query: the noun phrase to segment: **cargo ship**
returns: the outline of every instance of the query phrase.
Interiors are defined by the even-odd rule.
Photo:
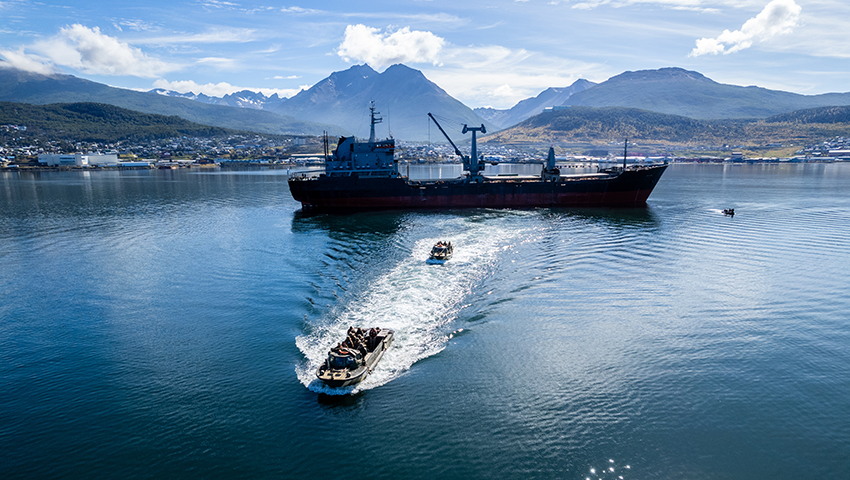
[[[562,175],[555,163],[554,148],[550,149],[539,176],[483,176],[484,162],[478,155],[476,133],[486,133],[485,127],[463,127],[462,133],[472,132],[470,155],[463,155],[434,117],[428,114],[461,158],[464,172],[460,178],[448,180],[412,180],[400,173],[398,160],[394,157],[395,139],[380,140],[375,139],[375,124],[382,122],[373,103],[370,108],[371,120],[370,139],[360,143],[353,137],[340,137],[336,148],[330,154],[327,138],[324,143],[325,171],[317,176],[304,174],[291,176],[288,182],[292,196],[306,210],[427,209],[468,208],[594,207],[601,206],[643,206],[667,167],[667,164],[627,166],[625,152],[623,167],[599,168],[593,173]]]

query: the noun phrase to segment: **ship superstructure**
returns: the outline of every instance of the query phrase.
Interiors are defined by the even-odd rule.
[[[381,112],[377,112],[373,102],[370,107],[371,125],[369,142],[357,142],[355,137],[340,137],[336,148],[329,156],[327,152],[328,148],[326,138],[325,145],[325,175],[332,177],[348,177],[352,176],[361,177],[393,177],[398,176],[398,161],[394,158],[395,148],[395,140],[391,138],[377,141],[375,137],[375,125],[381,122],[383,118],[376,116]]]

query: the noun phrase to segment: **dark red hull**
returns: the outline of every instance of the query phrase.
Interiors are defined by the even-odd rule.
[[[401,178],[318,177],[305,179],[294,177],[289,180],[290,191],[295,199],[305,208],[337,210],[348,209],[433,209],[456,208],[505,208],[599,206],[635,206],[644,205],[667,166],[640,167],[608,175],[567,177],[555,182],[536,179],[504,179],[486,180],[480,183],[469,183],[461,181],[430,181],[416,182]]]

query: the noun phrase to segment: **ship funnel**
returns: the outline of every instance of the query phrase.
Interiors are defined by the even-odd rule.
[[[550,146],[550,148],[548,152],[548,156],[546,165],[546,169],[551,171],[551,170],[555,168],[556,162],[554,148]]]

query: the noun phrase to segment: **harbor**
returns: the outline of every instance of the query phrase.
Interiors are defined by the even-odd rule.
[[[366,451],[381,453],[381,478],[485,478],[494,472],[514,478],[825,478],[850,469],[847,372],[850,300],[842,267],[849,262],[847,163],[777,165],[672,164],[643,209],[600,208],[366,212],[343,215],[307,214],[289,194],[285,170],[229,170],[0,172],[7,202],[0,202],[0,278],[2,331],[0,373],[0,470],[4,478],[142,476],[325,478],[345,470],[358,477],[375,471],[359,461]],[[316,371],[351,325],[394,330],[395,339],[371,374],[343,394],[317,380]],[[455,253],[444,265],[428,265],[429,251],[441,240],[452,241]],[[411,177],[432,176],[432,166],[411,166]],[[332,451],[331,461],[315,460]]]

